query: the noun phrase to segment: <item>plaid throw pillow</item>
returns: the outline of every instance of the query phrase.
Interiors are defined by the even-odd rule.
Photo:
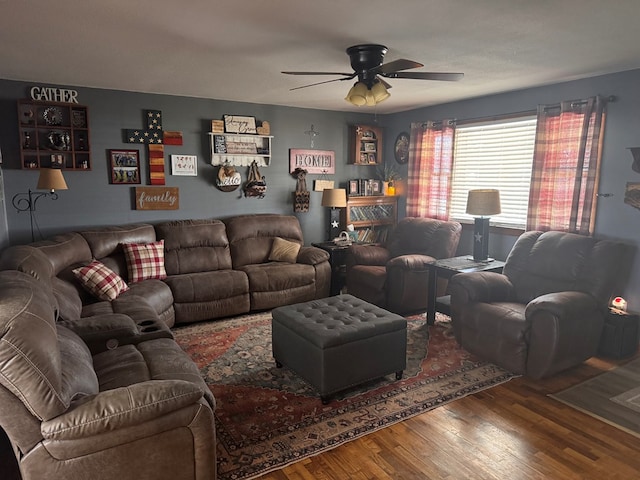
[[[146,279],[163,279],[167,277],[164,262],[164,240],[145,244],[131,243],[123,245],[128,270],[129,280],[130,283],[139,282]]]
[[[95,260],[86,265],[72,270],[73,274],[78,278],[82,286],[93,295],[102,300],[110,301],[118,297],[120,293],[127,291],[129,288],[123,279],[116,273],[99,261]]]

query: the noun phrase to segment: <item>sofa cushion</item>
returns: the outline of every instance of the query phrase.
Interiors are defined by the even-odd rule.
[[[304,241],[302,231],[298,219],[294,216],[271,214],[255,214],[251,215],[239,215],[225,219],[227,237],[228,237],[233,264],[233,268],[237,269],[246,265],[259,264],[267,262],[272,246],[274,238],[278,237],[303,245]]]
[[[269,255],[268,260],[281,262],[296,263],[298,254],[300,250],[301,246],[299,243],[288,241],[279,237],[274,238],[272,247]]]
[[[174,297],[175,319],[177,323],[187,323],[247,313],[250,309],[249,292],[249,284],[247,276],[244,272],[233,270],[219,270],[221,271],[200,272],[181,275],[171,275],[165,281],[170,288]]]
[[[76,400],[81,397],[98,393],[99,389],[98,380],[93,365],[91,354],[87,346],[76,333],[57,323],[56,327],[61,360],[61,377],[62,381],[61,388],[63,397],[69,402]]]
[[[165,268],[168,275],[174,275],[232,269],[232,264],[225,224],[219,220],[211,219],[204,219],[200,220],[183,220],[167,222],[156,225],[158,239],[164,239],[165,259]]]
[[[87,265],[74,269],[73,272],[80,282],[82,286],[95,296],[101,300],[110,301],[118,297],[123,292],[127,291],[129,288],[122,278],[106,266],[101,261],[94,260]]]
[[[164,265],[164,240],[144,244],[134,243],[123,244],[123,248],[127,264],[129,282],[134,283],[149,279],[165,279],[167,275]]]
[[[211,392],[202,378],[196,365],[186,354],[173,339],[165,338],[160,338],[142,342],[136,345],[124,345],[98,354],[93,357],[94,366],[99,382],[101,391],[124,387],[149,380],[166,380],[170,379],[185,380],[197,385],[201,390],[209,403],[214,407],[215,401]]]
[[[79,394],[91,392],[93,384],[88,369],[89,364],[81,341],[69,331],[63,330],[59,340],[50,295],[38,280],[25,273],[13,270],[0,272],[0,308],[2,312],[0,328],[0,383],[17,397],[21,398],[32,414],[40,420],[48,420],[67,410],[72,400]],[[72,356],[77,354],[81,359],[77,362],[73,361]]]

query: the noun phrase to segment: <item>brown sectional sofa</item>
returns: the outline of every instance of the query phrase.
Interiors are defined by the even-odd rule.
[[[215,479],[215,430],[212,418],[216,402],[194,364],[173,340],[172,327],[178,324],[220,318],[328,296],[331,272],[327,253],[314,247],[305,247],[299,222],[293,216],[258,214],[223,219],[189,220],[105,227],[61,234],[34,244],[9,247],[0,256],[0,350],[0,424],[10,438],[24,479],[56,478],[129,479]],[[123,243],[148,243],[163,239],[167,278],[129,283],[129,289],[110,302],[97,300],[82,288],[71,270],[96,258],[128,282]],[[269,261],[271,247],[277,236],[301,246],[295,263]]]

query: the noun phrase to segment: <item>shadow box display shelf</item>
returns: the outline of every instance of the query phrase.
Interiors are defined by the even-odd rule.
[[[269,135],[249,134],[221,133],[209,133],[211,146],[211,165],[216,166],[227,164],[234,166],[250,166],[254,160],[259,167],[264,167],[269,166],[271,158],[273,136]]]
[[[345,209],[341,209],[341,229],[346,230],[346,225],[353,224],[359,242],[385,243],[389,232],[397,224],[397,196],[369,196],[367,197],[349,197],[347,200],[347,205]]]
[[[65,103],[43,102],[25,99],[18,101],[18,122],[20,141],[20,151],[21,165],[23,169],[34,169],[54,167],[70,170],[90,170],[92,166],[91,159],[88,107],[72,103]]]
[[[350,163],[357,165],[378,165],[382,163],[382,129],[379,127],[363,125],[349,125],[349,139]]]

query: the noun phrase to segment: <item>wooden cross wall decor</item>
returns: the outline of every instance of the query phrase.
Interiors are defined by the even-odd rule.
[[[148,145],[148,154],[150,178],[151,185],[165,185],[165,176],[164,145],[183,145],[182,132],[176,131],[164,131],[162,125],[162,112],[158,110],[146,110],[147,125],[147,129],[125,129],[126,142],[131,143],[144,144]]]

